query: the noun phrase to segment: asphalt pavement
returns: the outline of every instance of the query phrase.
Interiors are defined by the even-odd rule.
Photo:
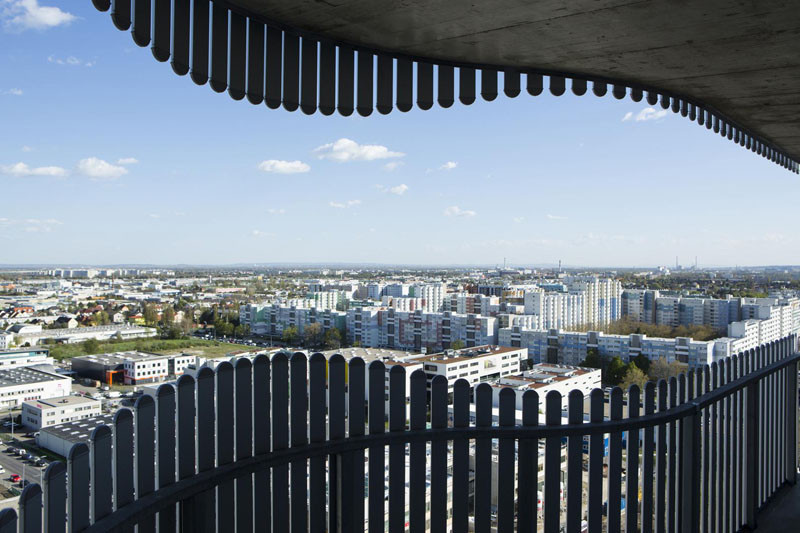
[[[41,483],[41,477],[45,469],[34,465],[25,461],[19,456],[8,453],[8,446],[4,442],[0,447],[0,464],[5,470],[4,474],[0,474],[0,483],[8,487],[21,488],[19,483],[12,483],[9,479],[11,475],[15,474],[19,475],[21,479],[28,479],[30,482]]]

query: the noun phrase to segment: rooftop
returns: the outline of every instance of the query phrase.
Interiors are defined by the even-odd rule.
[[[77,360],[82,361],[87,361],[109,365],[117,365],[122,364],[126,361],[130,360],[137,361],[169,359],[171,356],[146,352],[130,351],[119,352],[81,356],[73,358],[73,361]]]
[[[66,377],[43,370],[36,367],[20,367],[4,370],[0,370],[0,387],[19,385],[67,379]]]
[[[37,408],[51,408],[89,404],[100,404],[100,401],[86,396],[70,395],[65,396],[36,400],[29,400],[22,403],[33,406]]]
[[[68,441],[74,444],[84,442],[88,442],[92,431],[96,428],[102,425],[113,426],[113,414],[106,414],[74,421],[43,428],[39,431],[42,433],[47,433]]]
[[[413,352],[384,348],[376,348],[355,347],[351,348],[343,348],[332,350],[328,350],[321,353],[328,359],[335,354],[341,354],[347,360],[357,357],[361,358],[367,364],[375,360],[383,361],[387,363],[394,360],[401,359],[414,355]]]
[[[476,357],[516,352],[526,350],[525,348],[509,347],[490,345],[479,346],[454,350],[450,350],[443,352],[414,358],[418,361],[453,363],[472,359]]]

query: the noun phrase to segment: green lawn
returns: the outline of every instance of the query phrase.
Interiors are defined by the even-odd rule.
[[[218,357],[223,356],[230,352],[247,349],[247,347],[235,344],[199,339],[137,339],[126,341],[105,341],[99,343],[99,348],[91,353],[103,353],[133,350],[156,353],[176,353],[185,352],[207,357]],[[62,360],[87,354],[83,342],[74,344],[60,344],[49,347],[51,356],[58,360]]]

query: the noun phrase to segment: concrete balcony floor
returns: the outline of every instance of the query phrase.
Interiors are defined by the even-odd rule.
[[[761,512],[757,515],[757,526],[755,531],[759,533],[780,533],[800,530],[800,482],[790,486],[786,486],[777,492],[774,497]]]

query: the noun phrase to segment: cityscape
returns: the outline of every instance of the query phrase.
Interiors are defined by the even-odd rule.
[[[668,2],[365,2],[298,0],[0,0],[0,263],[0,533],[122,532],[293,533],[775,533],[795,531],[800,520],[800,234],[797,222],[800,164],[799,21],[794,3],[710,1],[701,7]]]
[[[452,421],[455,381],[463,380],[473,389],[470,397],[477,401],[477,387],[488,384],[496,422],[503,389],[515,391],[516,418],[521,419],[525,391],[535,391],[541,399],[556,391],[566,418],[571,390],[588,399],[594,390],[639,387],[721,364],[735,355],[800,334],[800,267],[730,269],[672,268],[597,270],[512,267],[479,268],[329,267],[253,268],[102,267],[6,268],[0,271],[0,382],[8,454],[0,455],[0,464],[15,486],[39,481],[49,462],[67,457],[75,444],[91,445],[94,430],[111,423],[119,409],[134,409],[140,396],[158,397],[160,387],[177,387],[180,376],[200,377],[201,371],[264,357],[322,354],[328,361],[335,355],[346,361],[379,362],[385,370],[386,412],[390,410],[389,386],[393,367],[404,369],[406,403],[411,400],[413,372],[424,372],[428,396],[437,375],[447,379]],[[493,488],[490,507],[497,510],[502,494]],[[538,477],[540,512],[545,479]],[[470,418],[475,422],[476,403],[470,404]],[[452,480],[448,478],[448,493],[452,496]]]

